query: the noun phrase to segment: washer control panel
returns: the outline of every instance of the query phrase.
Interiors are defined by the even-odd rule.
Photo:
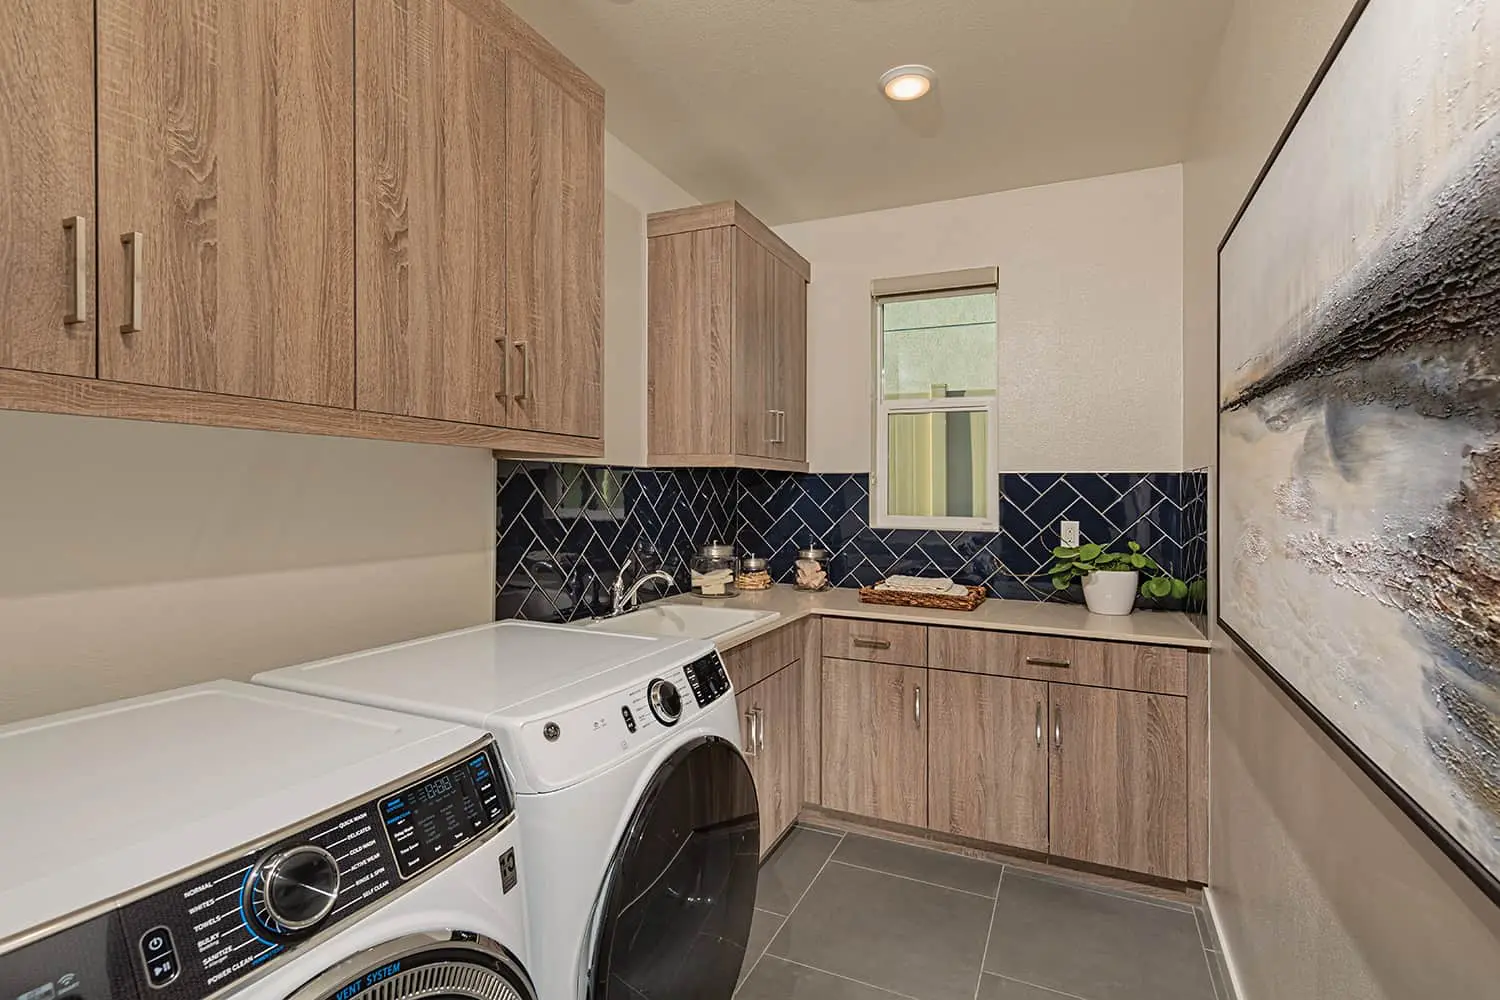
[[[506,819],[513,809],[510,791],[501,775],[497,751],[491,743],[395,792],[363,803],[127,905],[117,912],[144,1000],[197,1000],[230,984],[326,930],[337,927]]]
[[[685,666],[684,671],[694,698],[700,708],[705,707],[730,691],[730,681],[719,653],[715,652]]]

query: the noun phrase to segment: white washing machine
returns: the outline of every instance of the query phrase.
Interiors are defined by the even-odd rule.
[[[230,682],[217,682],[0,728],[0,996],[8,1000],[397,1000],[442,994],[467,1000],[534,1000],[526,962],[526,913],[517,880],[526,878],[509,791],[493,739],[470,727]]]
[[[531,966],[542,1000],[729,1000],[743,961],[755,897],[759,841],[758,813],[752,777],[740,752],[738,716],[729,679],[712,644],[696,640],[671,640],[505,621],[260,675],[257,683],[467,723],[494,732],[517,790],[517,815],[528,857],[527,903],[532,923]]]

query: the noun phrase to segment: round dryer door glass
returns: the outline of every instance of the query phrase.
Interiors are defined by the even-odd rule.
[[[358,954],[303,986],[288,1000],[421,1000],[537,1000],[529,977],[515,956],[501,945],[477,935],[435,933],[410,936]]]
[[[643,793],[608,870],[597,910],[589,995],[592,1000],[639,1000],[643,997],[682,1000],[723,1000],[732,994],[745,957],[756,892],[760,835],[756,795],[751,775],[739,751],[725,740],[706,736],[683,745],[658,768]]]

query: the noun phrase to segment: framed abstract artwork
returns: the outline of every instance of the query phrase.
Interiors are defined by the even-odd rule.
[[[1490,896],[1500,903],[1500,0],[1369,0],[1357,7],[1219,248],[1218,619],[1222,628]]]

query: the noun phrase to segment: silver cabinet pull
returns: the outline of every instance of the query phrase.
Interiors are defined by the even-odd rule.
[[[744,749],[744,756],[751,758],[757,756],[756,743],[756,711],[752,709],[743,713],[748,733]]]
[[[777,443],[777,425],[776,412],[773,408],[766,411],[769,423],[769,429],[767,435],[766,443],[771,444]]]
[[[774,410],[774,425],[776,429],[774,433],[773,442],[777,444],[785,443],[785,430],[786,426],[785,417],[785,411],[778,410]]]
[[[1054,706],[1055,717],[1054,726],[1054,740],[1055,746],[1059,751],[1062,746],[1062,719],[1063,715],[1061,705]]]
[[[495,343],[500,349],[502,365],[501,378],[501,388],[495,392],[495,397],[503,402],[509,397],[510,375],[509,337],[504,336],[495,338]]]
[[[922,690],[920,685],[915,686],[914,709],[914,715],[916,727],[920,730],[922,723]]]
[[[88,317],[87,248],[87,224],[84,216],[72,216],[62,219],[63,228],[70,233],[69,252],[71,257],[70,268],[70,309],[64,316],[65,325],[86,322]]]
[[[1029,665],[1062,669],[1067,669],[1071,667],[1071,663],[1069,660],[1055,659],[1027,656],[1024,661]]]
[[[1041,700],[1037,700],[1035,710],[1036,745],[1039,749],[1043,744],[1043,725],[1042,704]]]
[[[121,234],[121,242],[127,249],[127,295],[128,299],[127,310],[128,318],[120,327],[120,333],[131,333],[140,332],[143,328],[143,234],[137,230]]]
[[[527,341],[516,341],[513,346],[520,355],[521,367],[521,391],[512,397],[517,401],[523,401],[530,398],[531,372],[529,345]]]
[[[757,754],[763,754],[765,750],[765,725],[763,711],[761,708],[756,708],[755,713],[756,717],[757,749]]]
[[[856,637],[852,639],[852,645],[858,648],[864,648],[882,650],[887,650],[891,648],[891,642],[887,640]]]

